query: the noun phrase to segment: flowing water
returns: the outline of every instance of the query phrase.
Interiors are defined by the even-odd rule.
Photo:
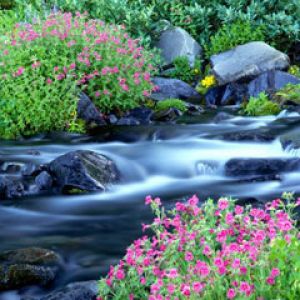
[[[79,149],[93,150],[106,155],[115,161],[122,175],[122,181],[106,193],[83,194],[75,196],[59,195],[47,195],[34,198],[30,197],[14,201],[2,201],[0,208],[0,251],[36,246],[55,250],[63,256],[65,263],[65,270],[60,275],[54,287],[62,286],[70,282],[93,279],[97,279],[106,273],[110,264],[115,264],[124,254],[126,247],[141,234],[141,223],[148,223],[151,219],[150,209],[144,206],[144,197],[149,194],[160,197],[167,206],[173,205],[175,201],[196,193],[202,200],[209,196],[216,197],[224,195],[242,198],[271,199],[286,191],[300,192],[300,171],[284,174],[281,181],[251,182],[242,182],[235,178],[229,178],[224,175],[224,165],[230,158],[283,158],[299,156],[296,151],[284,151],[278,138],[271,142],[234,142],[208,137],[212,135],[247,130],[257,130],[263,126],[279,132],[300,124],[300,118],[298,114],[286,116],[282,121],[274,117],[246,118],[238,117],[218,123],[213,123],[210,118],[195,120],[189,124],[146,127],[120,127],[96,132],[92,137],[59,135],[46,138],[39,138],[18,142],[0,142],[0,159],[12,162],[27,162],[46,163],[67,152]],[[40,293],[39,289],[31,289],[23,291],[30,294]],[[12,299],[18,299],[15,293],[5,293]],[[38,151],[41,155],[31,155],[32,151]]]

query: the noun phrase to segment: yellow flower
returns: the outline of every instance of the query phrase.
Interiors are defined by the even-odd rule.
[[[212,75],[208,75],[210,76],[206,76],[201,82],[201,85],[206,88],[208,88],[216,84],[216,80],[214,76]]]

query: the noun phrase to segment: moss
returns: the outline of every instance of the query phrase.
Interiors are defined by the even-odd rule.
[[[289,84],[287,85],[275,94],[274,99],[275,101],[281,105],[284,104],[289,101],[295,103],[295,104],[300,105],[300,84],[297,85]]]
[[[159,112],[160,111],[166,110],[171,108],[175,108],[181,111],[181,112],[185,112],[187,109],[185,102],[179,99],[166,99],[168,100],[159,101],[156,105],[155,109]]]

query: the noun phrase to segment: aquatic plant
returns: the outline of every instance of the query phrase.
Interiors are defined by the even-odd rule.
[[[261,116],[278,114],[281,110],[279,104],[271,101],[266,94],[266,93],[263,92],[258,95],[258,97],[250,97],[249,102],[246,104],[244,110],[243,108],[243,113],[250,116]]]
[[[122,112],[140,105],[151,92],[153,88],[150,78],[150,73],[153,69],[151,62],[151,54],[143,51],[137,40],[131,39],[122,26],[110,25],[98,20],[89,20],[86,14],[57,13],[51,15],[44,21],[38,21],[34,24],[16,24],[14,29],[6,39],[0,41],[0,114],[2,118],[0,122],[0,137],[9,138],[14,138],[20,135],[31,135],[39,132],[72,128],[77,128],[71,124],[76,121],[76,109],[79,91],[83,90],[89,95],[101,112]]]
[[[147,299],[151,300],[176,299],[288,299],[298,299],[300,295],[300,263],[299,259],[300,251],[300,235],[293,217],[294,209],[300,205],[300,198],[295,203],[290,196],[283,200],[278,199],[266,204],[264,209],[253,207],[249,205],[245,207],[239,206],[234,200],[226,198],[220,198],[216,204],[211,198],[199,206],[199,199],[195,196],[191,197],[186,203],[178,202],[174,209],[167,211],[162,207],[160,199],[148,196],[145,203],[150,206],[155,215],[154,223],[147,225],[143,225],[143,230],[151,229],[155,235],[145,236],[135,241],[128,249],[125,256],[116,267],[111,266],[107,277],[100,280],[98,300],[117,299]]]

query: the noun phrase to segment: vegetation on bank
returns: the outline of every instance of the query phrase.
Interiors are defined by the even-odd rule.
[[[167,211],[162,207],[159,198],[146,197],[146,204],[150,205],[155,217],[153,224],[143,225],[143,231],[151,229],[154,235],[144,236],[136,241],[127,249],[127,253],[117,266],[111,267],[107,277],[101,280],[99,284],[99,295],[98,300],[117,299],[147,299],[151,300],[174,299],[266,299],[287,299],[294,300],[300,298],[300,235],[294,216],[295,208],[300,205],[300,199],[294,202],[291,194],[286,194],[283,200],[278,199],[266,204],[265,208],[255,208],[250,205],[243,207],[231,199],[221,198],[216,204],[211,198],[199,206],[199,199],[195,196],[189,199],[186,204],[178,202],[173,210]]]

